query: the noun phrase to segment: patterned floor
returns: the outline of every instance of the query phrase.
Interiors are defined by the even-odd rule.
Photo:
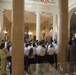
[[[30,65],[29,70],[30,71],[30,74],[27,74],[27,73],[25,75],[61,75],[58,73],[58,71],[55,70],[50,64],[46,64],[44,63],[44,64],[33,64],[33,65]],[[9,69],[6,70],[7,75],[10,75],[10,70]],[[0,70],[0,75],[1,75],[1,70]],[[25,72],[24,73],[25,73]]]
[[[30,74],[28,74],[26,72],[24,72],[25,75],[76,75],[76,68],[75,68],[74,72],[71,73],[69,70],[69,69],[70,68],[69,65],[67,65],[65,70],[63,68],[62,65],[60,64],[57,65],[57,70],[54,68],[55,67],[55,64],[51,65],[49,63],[43,63],[43,64],[31,64],[29,68],[29,72],[30,72]],[[7,75],[10,75],[10,70],[9,69],[6,69],[6,73],[7,73]],[[0,70],[0,75],[1,75],[1,70]],[[1,69],[1,68],[0,68]]]
[[[71,74],[68,74],[66,73],[66,74],[60,74],[59,71],[57,71],[54,67],[47,63],[43,63],[43,64],[33,64],[33,65],[30,65],[29,70],[30,71],[30,74],[28,74],[27,73],[25,75],[71,75]],[[7,75],[10,75],[10,70],[9,69],[6,70]],[[0,75],[1,75],[1,70],[0,70]],[[76,75],[75,73],[74,75]],[[25,72],[24,73],[25,73]],[[72,74],[73,75],[73,74]]]

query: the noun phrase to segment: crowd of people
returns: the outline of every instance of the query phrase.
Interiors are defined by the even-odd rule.
[[[52,40],[52,38],[49,42],[44,40],[38,41],[39,40],[32,41],[34,40],[29,41],[25,41],[24,44],[24,70],[25,68],[26,72],[29,72],[29,67],[30,63],[34,63],[38,62],[37,63],[49,62],[50,64],[53,63],[52,60],[50,60],[48,56],[51,55],[51,56],[55,54],[58,54],[57,47],[57,41],[56,40]],[[5,41],[3,39],[0,45],[0,53],[1,67],[1,71],[2,75],[6,75],[6,68],[10,68],[11,67],[10,63],[11,65],[11,58],[12,44],[10,41]],[[67,53],[68,51],[68,62],[71,63],[69,62],[74,63],[70,65],[71,69],[70,71],[73,71],[74,67],[72,66],[76,66],[75,62],[76,64],[76,53],[75,55],[76,51],[76,39],[72,40],[69,40],[68,48]],[[40,59],[42,60],[39,60]],[[32,61],[33,59],[33,62]]]
[[[29,65],[28,65],[28,58],[35,58],[36,55],[38,55],[38,56],[45,56],[47,53],[48,55],[53,55],[54,53],[58,53],[56,52],[56,47],[57,45],[55,40],[54,41],[52,40],[50,42],[48,42],[44,40],[38,41],[36,40],[36,41],[31,40],[31,41],[26,41],[26,42],[24,42],[24,56],[25,58],[24,58],[24,66],[26,71],[28,71],[28,67]],[[7,62],[5,62],[7,65],[3,65],[3,66],[5,66],[5,69],[6,69],[6,66],[7,68],[10,68],[10,62],[12,61],[10,60],[11,52],[12,51],[12,45],[10,41],[4,41],[4,40],[2,40],[1,44],[0,44],[0,51],[2,51],[2,50],[4,48],[4,49],[7,49],[5,50],[6,51],[7,55],[5,57],[7,59]],[[2,74],[6,74],[6,71],[4,73],[3,72],[1,72]],[[3,48],[1,48],[3,44],[4,46]],[[3,55],[0,56],[3,57]],[[2,64],[1,65],[2,66]],[[1,53],[0,53],[1,54]],[[45,59],[45,58],[44,58]],[[3,63],[3,62],[2,62]],[[2,67],[1,68],[2,68]]]
[[[26,60],[25,60],[26,62],[25,62],[26,64],[25,64],[25,67],[26,67],[26,64],[29,64],[27,62],[31,58],[33,60],[33,62],[31,61],[31,63],[36,63],[37,62],[37,63],[43,63],[43,62],[46,62],[47,59],[47,55],[54,55],[55,53],[57,53],[55,48],[56,48],[57,44],[56,44],[56,41],[50,41],[49,43],[44,40],[42,40],[38,42],[38,41],[30,41],[30,42],[25,42],[25,44],[24,44],[24,54],[26,58]],[[52,63],[52,60],[49,62]],[[28,68],[25,69],[28,71]],[[46,60],[45,59],[46,59]],[[26,60],[27,60],[27,61]],[[27,67],[28,67],[28,66]]]

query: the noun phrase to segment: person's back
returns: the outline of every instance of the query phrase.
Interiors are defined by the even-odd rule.
[[[50,48],[48,50],[47,49],[48,55],[52,55],[56,52],[55,51],[52,44],[51,44]]]
[[[74,67],[76,67],[76,38],[74,41],[75,44],[74,44],[70,46],[69,47],[68,52],[69,50],[69,60],[70,64],[69,62],[70,69],[70,72],[74,72]]]
[[[24,55],[27,56],[28,56],[29,51],[28,46],[28,45],[27,43],[24,49]]]
[[[72,45],[69,47],[69,61],[72,62],[76,62],[76,44]]]
[[[45,48],[44,48],[40,45],[36,48],[37,54],[37,55],[44,56],[45,54],[45,50],[46,52]]]
[[[69,52],[69,61],[72,62],[76,62],[76,38],[74,41],[74,44],[69,46],[68,50]]]
[[[33,45],[33,54],[36,55],[37,54],[36,50],[36,46],[34,42]]]
[[[34,58],[33,49],[32,47],[29,51],[28,57],[30,58]]]
[[[37,54],[37,55],[42,56],[46,55],[45,54],[45,50],[46,51],[44,47],[42,47],[42,42],[40,40],[38,47],[36,48]]]

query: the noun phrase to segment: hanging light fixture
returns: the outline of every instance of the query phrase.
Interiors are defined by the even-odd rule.
[[[76,9],[74,13],[76,16]]]
[[[9,33],[7,31],[7,25],[5,29],[3,32],[5,34]]]
[[[27,34],[32,35],[33,33],[29,31],[29,33]]]
[[[2,32],[5,34],[9,33],[5,30],[5,31]]]

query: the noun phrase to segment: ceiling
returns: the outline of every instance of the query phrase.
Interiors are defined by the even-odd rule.
[[[58,0],[48,0],[48,3],[47,4],[43,2],[43,0],[25,0],[26,6],[25,7],[26,7],[26,10],[24,11],[24,21],[25,23],[36,23],[36,14],[35,15],[36,11],[39,11],[41,16],[40,16],[40,20],[42,24],[44,21],[46,21],[47,19],[50,19],[52,16],[53,13],[57,13],[57,2]],[[4,10],[4,13],[9,21],[10,23],[12,21],[12,17],[11,16],[12,15],[12,11],[7,9]],[[11,0],[4,0],[4,1],[11,1]],[[74,0],[69,0],[69,1],[74,1]],[[32,2],[32,1],[34,1]],[[1,1],[1,0],[0,0]],[[3,0],[2,1],[3,1]],[[36,7],[36,8],[35,8]],[[32,8],[33,8],[33,9]]]
[[[24,22],[27,23],[36,23],[36,14],[33,12],[29,12],[25,11],[24,14]],[[51,18],[51,14],[43,13],[41,13],[40,18],[42,24],[45,20],[46,22],[46,19]],[[10,23],[12,19],[11,15],[12,17],[12,11],[10,10],[6,10],[5,8],[4,12],[3,12],[9,21]]]
[[[55,0],[48,0],[48,3],[52,3],[52,4],[47,4],[43,2],[43,0],[38,0],[38,1],[37,0],[25,0],[26,5],[25,8],[26,10],[24,10],[24,21],[25,23],[36,23],[36,11],[39,11],[40,12],[40,21],[41,21],[41,23],[45,22],[47,19],[50,19],[52,15],[52,12],[51,12],[53,8],[52,8],[53,5]],[[4,13],[6,17],[6,16],[10,23],[12,21],[12,17],[11,16],[12,16],[12,11],[7,9],[4,9]],[[11,0],[2,0],[2,1],[11,1]],[[34,8],[32,9],[32,8]],[[1,1],[1,0],[0,0]],[[32,1],[33,1],[33,2]],[[52,1],[52,2],[51,1]],[[32,3],[31,2],[32,2]],[[50,6],[49,5],[50,5]],[[48,8],[48,9],[47,9]],[[50,8],[51,8],[51,9]],[[34,9],[34,10],[33,10]]]

